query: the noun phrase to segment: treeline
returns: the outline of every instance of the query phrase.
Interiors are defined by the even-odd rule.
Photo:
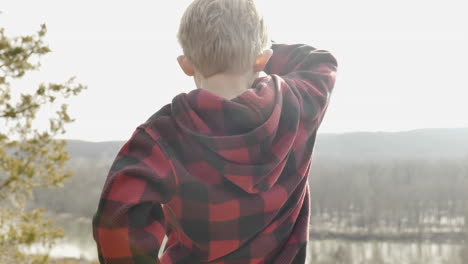
[[[313,163],[310,173],[310,182],[312,213],[311,222],[312,232],[327,236],[338,235],[342,238],[346,236],[367,238],[369,237],[394,235],[399,238],[406,236],[410,237],[431,238],[439,236],[444,239],[468,237],[468,160],[404,160],[353,162],[316,158]],[[75,176],[68,181],[62,189],[44,190],[36,190],[36,201],[30,206],[44,206],[55,213],[68,213],[78,217],[91,217],[96,210],[98,199],[112,160],[108,158],[94,159],[79,158],[71,161],[69,165],[75,172]]]
[[[310,175],[310,181],[312,212],[311,227],[314,232],[339,234],[343,237],[349,236],[367,238],[390,238],[461,240],[468,239],[468,160],[404,160],[380,161],[353,163],[340,161],[322,160],[314,160]]]
[[[70,214],[77,217],[85,217],[90,218],[96,211],[99,199],[104,183],[106,177],[111,166],[112,160],[108,158],[95,159],[75,158],[69,162],[69,168],[74,171],[74,175],[64,183],[63,188],[45,189],[35,189],[35,201],[28,206],[34,207],[43,206],[51,212],[59,214],[63,213]]]

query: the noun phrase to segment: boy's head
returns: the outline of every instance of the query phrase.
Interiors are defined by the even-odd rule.
[[[271,44],[263,17],[259,14],[253,0],[194,0],[185,12],[182,18],[177,37],[185,55],[178,58],[179,64],[187,75],[192,76],[197,74],[207,78],[220,73],[231,74],[241,74],[261,72],[270,57],[272,52],[269,48]]]

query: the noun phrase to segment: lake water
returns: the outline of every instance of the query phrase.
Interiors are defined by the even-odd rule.
[[[312,240],[310,244],[309,258],[308,263],[321,264],[421,264],[464,264],[468,263],[468,244],[442,243],[416,243],[388,241],[357,241],[331,240]],[[89,260],[96,260],[97,258],[95,243],[92,237],[90,219],[82,218],[72,220],[68,217],[61,216],[57,222],[64,227],[67,236],[54,247],[50,253],[52,257],[66,257],[79,258]],[[40,247],[35,246],[31,251],[41,251]]]

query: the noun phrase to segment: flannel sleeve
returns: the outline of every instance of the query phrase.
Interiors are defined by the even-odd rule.
[[[158,263],[158,254],[166,232],[162,204],[170,200],[175,188],[175,182],[169,161],[155,139],[140,125],[120,150],[111,167],[106,179],[97,210],[93,217],[93,236],[97,246],[99,262],[103,264],[123,264]]]
[[[319,50],[313,47],[303,44],[295,44],[291,45],[285,44],[279,44],[274,42],[272,46],[273,54],[266,66],[264,70],[267,75],[275,74],[280,76],[291,88],[298,98],[303,119],[313,121],[313,126],[318,127],[320,124],[327,107],[335,82],[338,64],[336,58],[329,52],[325,50]]]

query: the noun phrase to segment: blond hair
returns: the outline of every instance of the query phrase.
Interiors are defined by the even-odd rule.
[[[195,0],[189,6],[182,17],[177,37],[180,44],[186,57],[201,74],[206,78],[218,73],[234,73],[239,74],[244,73],[253,68],[256,57],[271,45],[267,30],[266,24],[263,18],[259,13],[253,0]]]

